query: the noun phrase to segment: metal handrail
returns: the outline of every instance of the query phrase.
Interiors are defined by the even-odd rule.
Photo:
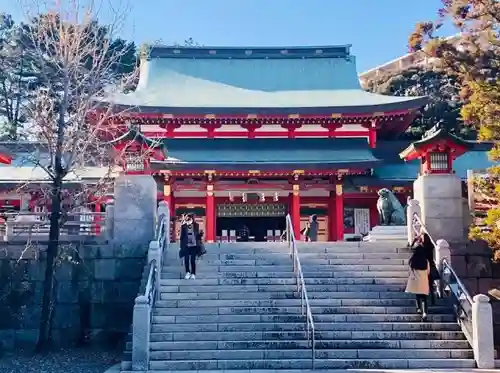
[[[439,285],[439,294],[442,298],[446,293],[454,297],[454,308],[457,318],[457,320],[465,334],[467,339],[471,345],[473,344],[471,326],[472,308],[473,300],[462,281],[460,279],[447,258],[442,258],[438,264],[438,268],[440,276]],[[435,249],[438,247],[437,243],[432,237],[427,228],[417,213],[414,213],[411,225],[412,228],[416,234],[421,234],[422,230],[428,235]]]
[[[311,345],[312,355],[312,368],[315,369],[315,327],[306,287],[297,248],[297,243],[291,217],[288,213],[286,217],[286,240],[291,251],[290,253],[293,263],[293,268],[296,279],[297,291],[300,295],[301,299],[301,315],[306,317],[306,338]]]
[[[144,295],[147,297],[148,303],[151,306],[155,305],[154,304],[155,299],[156,295],[156,280],[157,264],[155,259],[154,259],[150,262],[150,266],[146,285]]]

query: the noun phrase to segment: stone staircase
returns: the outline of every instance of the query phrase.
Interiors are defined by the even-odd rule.
[[[166,266],[162,271],[161,298],[153,310],[150,371],[265,369],[310,369],[312,353],[304,332],[305,318],[300,315],[300,300],[297,296],[295,281],[288,249],[285,244],[259,243],[209,245],[208,254],[199,262],[197,280],[184,280],[182,267],[175,247],[171,247]],[[409,255],[404,242],[383,243],[379,242],[310,243],[301,245],[299,251],[316,330],[316,369],[348,369],[475,368],[472,350],[454,319],[450,308],[440,300],[430,309],[428,321],[424,323],[416,313],[413,296],[403,293],[407,277],[407,260]],[[126,355],[121,369],[126,372],[131,369],[130,354]]]

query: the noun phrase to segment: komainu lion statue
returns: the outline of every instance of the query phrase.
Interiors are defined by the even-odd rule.
[[[379,197],[377,201],[377,208],[379,215],[381,225],[405,225],[406,223],[405,211],[402,205],[392,192],[388,188],[383,188],[378,191]]]

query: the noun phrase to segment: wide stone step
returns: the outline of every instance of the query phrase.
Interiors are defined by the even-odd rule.
[[[367,272],[359,271],[360,272],[346,270],[329,272],[327,271],[309,271],[303,270],[303,274],[304,278],[387,278],[408,278],[408,269],[406,268],[396,271],[371,271]],[[197,272],[196,277],[198,278],[194,281],[208,279],[220,279],[243,278],[291,278],[295,275],[291,269],[289,272],[261,272],[251,271],[243,272],[239,271],[231,272]],[[184,272],[180,270],[178,272],[162,273],[161,275],[162,279],[182,279],[184,276]]]
[[[165,323],[153,323],[151,330],[153,339],[154,333],[196,332],[227,332],[250,331],[304,331],[305,326],[304,322],[276,323],[270,323],[258,322],[252,323],[237,322],[233,323],[187,323],[183,324]],[[430,322],[422,323],[389,323],[341,323],[315,322],[315,329],[318,331],[413,331],[451,331],[460,332],[460,327],[455,323],[434,323]]]
[[[404,281],[400,281],[400,284],[386,284],[364,285],[330,285],[326,284],[316,285],[309,285],[306,280],[306,285],[308,294],[315,291],[323,292],[327,291],[338,292],[346,292],[350,291],[357,292],[404,292],[406,287],[406,280]],[[330,281],[326,281],[327,283]]]
[[[303,272],[309,272],[318,271],[325,272],[354,271],[408,271],[408,266],[401,264],[362,264],[358,263],[357,265],[335,264],[330,264],[327,262],[323,264],[311,264],[301,261]],[[197,269],[198,274],[204,274],[220,272],[273,272],[282,273],[293,272],[293,266],[291,260],[290,263],[286,265],[277,264],[275,265],[206,265],[203,263],[198,264]],[[162,274],[176,273],[181,272],[185,269],[179,266],[163,267]]]
[[[168,291],[161,291],[161,300],[214,300],[219,299],[234,300],[238,300],[243,298],[247,300],[256,299],[295,299],[300,298],[299,293],[295,292],[295,285],[293,285],[294,289],[289,289],[289,291],[261,291],[229,292],[178,292],[178,289],[167,289]],[[379,299],[414,299],[414,295],[402,292],[317,292],[313,291],[308,293],[309,299],[340,299],[344,300],[351,299],[353,300],[358,299],[368,300]]]
[[[304,340],[247,340],[245,341],[179,341],[157,342],[151,342],[150,347],[151,351],[195,350],[237,350],[270,349],[274,350],[285,349],[310,349],[310,341]],[[329,340],[327,341],[316,341],[316,347],[318,350],[323,349],[351,349],[355,350],[362,349],[469,349],[468,341],[462,340]]]
[[[302,304],[302,300],[298,298],[290,299],[232,299],[228,300],[222,299],[192,300],[171,300],[168,293],[161,293],[161,300],[157,302],[157,307],[161,308],[166,307],[174,308],[195,307],[203,308],[206,307],[283,307],[298,306]],[[410,307],[415,305],[415,299],[366,299],[327,299],[321,298],[319,299],[310,299],[309,303],[311,307],[319,306],[330,307],[350,306],[391,307]],[[444,305],[443,300],[438,300],[438,305]]]
[[[264,285],[218,285],[180,286],[176,285],[170,286],[162,286],[160,292],[163,293],[189,293],[238,292],[241,294],[255,292],[283,292],[292,293],[296,291],[297,287],[294,280],[289,284],[284,284]],[[309,295],[315,292],[319,293],[332,292],[344,293],[348,292],[363,293],[404,293],[406,285],[406,280],[401,280],[397,283],[393,284],[360,285],[361,284],[328,284],[336,281],[325,281],[327,284],[306,284]],[[246,283],[243,281],[238,281],[237,284]],[[390,283],[395,279],[387,279]],[[337,298],[337,295],[332,295],[332,298]],[[193,284],[193,282],[188,282],[188,284]]]
[[[177,323],[178,324],[224,323],[305,323],[305,317],[300,315],[266,314],[241,315],[229,314],[221,315],[215,314],[207,315],[153,315],[152,320],[153,324],[163,324],[168,325]],[[422,324],[420,315],[414,314],[367,314],[363,315],[355,314],[326,314],[314,315],[314,323],[338,323],[338,325],[346,323],[358,323],[362,324],[377,323],[415,323]],[[445,322],[451,323],[455,321],[453,316],[449,314],[429,314],[427,324]]]
[[[311,252],[299,251],[300,260],[316,259],[335,260],[358,260],[362,259],[379,260],[393,260],[397,259],[402,260],[407,260],[411,256],[410,252],[391,252],[387,253],[383,252],[354,252],[350,251],[346,252]],[[247,253],[243,253],[224,254],[205,255],[202,260],[255,260],[262,261],[263,264],[269,261],[282,260],[290,261],[290,255],[281,253],[278,254],[274,253],[261,254]],[[178,258],[175,262],[174,263],[178,262]]]
[[[298,314],[302,311],[300,306],[294,307],[202,307],[198,308],[184,307],[162,307],[161,302],[157,302],[157,306],[153,311],[153,315],[190,315],[233,314],[250,315],[254,313],[263,314]],[[397,306],[379,307],[343,307],[330,307],[312,306],[311,311],[313,315],[326,314],[354,314],[358,315],[367,314],[411,314],[415,312],[415,307],[401,307]],[[440,314],[445,314],[449,312],[449,308],[436,306],[429,309],[429,313]]]
[[[322,258],[313,258],[300,254],[300,260],[302,265],[316,265],[320,266],[329,265],[357,265],[366,263],[366,265],[408,265],[408,259],[365,259],[361,258],[351,259],[329,259],[328,257]],[[289,266],[293,264],[289,256],[285,258],[244,259],[235,259],[231,260],[223,258],[212,259],[202,258],[202,264],[204,267],[211,266],[247,266],[278,265]],[[170,268],[170,266],[164,268]]]
[[[204,331],[198,331],[196,332],[185,332],[153,333],[151,336],[151,342],[183,341],[225,341],[244,340],[248,341],[253,340],[289,340],[294,341],[307,339],[305,331],[235,331],[237,332],[223,331],[212,332]],[[464,339],[463,333],[454,331],[413,331],[410,333],[404,331],[322,331],[318,330],[316,333],[316,341],[321,342],[328,340],[346,340],[350,339],[358,341],[365,340],[399,340],[403,339],[410,340],[457,340]]]
[[[220,369],[224,370],[259,369],[308,369],[312,367],[311,360],[299,359],[273,360],[190,360],[150,361],[150,369],[154,371],[168,370],[213,370]],[[413,359],[409,360],[401,359],[316,359],[316,369],[401,369],[424,368],[431,368],[466,369],[475,367],[475,361],[471,359]]]
[[[258,289],[262,290],[270,285],[296,285],[296,277],[290,278],[250,278],[198,279],[194,280],[176,279],[163,279],[160,281],[161,289],[165,286],[179,286],[179,290],[196,287],[222,285],[241,285],[245,286],[260,285]],[[349,277],[343,278],[306,278],[304,279],[308,289],[310,289],[310,285],[391,285],[395,284],[399,285],[404,284],[406,285],[407,277],[393,278],[373,278],[365,277],[363,278]],[[226,290],[229,291],[239,291],[235,288]],[[282,287],[283,292],[289,288]],[[357,288],[351,291],[358,291]],[[280,291],[277,287],[275,291]]]
[[[253,359],[257,360],[266,359],[311,359],[312,351],[309,349],[297,349],[293,350],[204,350],[196,352],[190,351],[152,351],[150,356],[152,360],[229,360]],[[368,349],[364,350],[316,350],[316,359],[406,359],[410,356],[414,359],[469,359],[473,358],[473,354],[472,350],[452,349],[443,350],[419,349],[410,350],[406,349],[392,350],[373,350]]]

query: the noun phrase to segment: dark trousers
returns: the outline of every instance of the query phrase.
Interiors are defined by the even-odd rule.
[[[190,273],[194,275],[196,274],[196,255],[194,254],[186,254],[184,257],[184,261],[185,269],[186,273]],[[190,268],[190,264],[191,266],[191,271]]]
[[[424,313],[428,314],[428,306],[427,295],[421,294],[416,294],[416,305],[417,309],[418,309]]]

